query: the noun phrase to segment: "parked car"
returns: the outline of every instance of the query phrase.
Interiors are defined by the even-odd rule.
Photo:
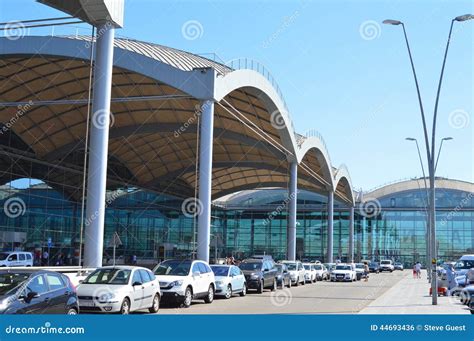
[[[0,267],[29,267],[33,266],[33,255],[29,252],[11,251],[13,252],[0,252]]]
[[[395,262],[394,265],[394,270],[398,270],[402,271],[404,270],[404,266],[403,264],[399,262]]]
[[[472,268],[474,268],[474,255],[463,255],[456,263],[454,267],[455,271],[458,276],[466,275],[467,272]]]
[[[72,315],[79,313],[79,308],[76,290],[70,281],[68,277],[57,272],[42,270],[26,270],[8,271],[4,270],[0,271],[0,314],[68,314]]]
[[[133,311],[147,309],[152,313],[158,312],[160,304],[161,295],[159,283],[154,274],[148,269],[140,267],[128,266],[106,266],[95,270],[84,280],[79,285],[77,289],[80,309],[81,312],[98,312],[128,314]]]
[[[290,274],[286,265],[287,264],[275,264],[275,266],[277,270],[277,286],[281,288],[286,287],[291,288],[291,281]]]
[[[380,271],[380,266],[378,262],[370,262],[369,265],[369,272],[378,274]]]
[[[240,296],[246,296],[247,287],[245,277],[240,268],[236,266],[232,265],[211,265],[211,268],[214,274],[216,287],[216,296],[223,296],[227,299],[231,298],[233,294],[240,294]]]
[[[303,263],[303,265],[305,272],[305,282],[308,283],[313,283],[317,281],[316,276],[317,278],[317,273],[312,263]]]
[[[356,275],[357,280],[361,280],[361,279],[366,277],[365,269],[365,265],[362,263],[355,263],[355,267]]]
[[[182,305],[187,308],[191,305],[193,299],[203,299],[205,303],[211,303],[213,302],[216,289],[214,273],[206,262],[198,260],[166,260],[157,265],[153,270],[158,280],[164,302],[170,302]]]
[[[464,288],[460,291],[459,298],[461,303],[465,305],[467,305],[473,300],[474,296],[474,285],[471,285]]]
[[[335,269],[336,263],[325,263],[323,264],[327,269],[329,274],[331,274],[331,272]]]
[[[329,280],[329,273],[325,265],[318,263],[320,264],[315,264],[314,266],[316,273],[316,279],[320,281],[323,280]]]
[[[287,265],[291,280],[292,284],[292,285],[299,286],[300,283],[304,285],[305,283],[305,271],[303,266],[301,262],[299,261],[289,261],[288,260],[280,262]]]
[[[273,261],[269,259],[247,259],[243,261],[239,266],[243,273],[244,273],[248,289],[255,289],[258,293],[262,293],[265,288],[271,289],[272,291],[277,289],[277,270]]]
[[[354,266],[350,264],[340,263],[341,264],[337,264],[330,277],[331,281],[356,281],[357,279],[355,270]]]
[[[393,272],[394,270],[394,266],[392,260],[381,260],[380,263],[380,272],[386,271]]]

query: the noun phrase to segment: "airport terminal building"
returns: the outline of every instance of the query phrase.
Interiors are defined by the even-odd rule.
[[[196,229],[195,217],[183,210],[183,200],[169,195],[159,195],[139,189],[111,191],[107,193],[108,202],[106,212],[105,237],[105,259],[112,257],[110,242],[114,233],[119,234],[122,244],[117,247],[117,255],[125,262],[134,254],[141,260],[195,257]],[[358,196],[369,200],[356,202],[355,216],[354,255],[355,260],[388,258],[401,261],[407,266],[418,260],[426,260],[426,196],[423,179],[414,179],[390,184]],[[278,188],[246,190],[224,196],[213,202],[210,252],[212,260],[232,255],[237,258],[243,258],[253,254],[271,254],[277,259],[285,259],[287,250],[287,227],[288,223],[287,190]],[[49,239],[51,255],[60,253],[79,256],[81,203],[70,200],[63,193],[43,183],[36,183],[20,190],[5,185],[0,188],[1,208],[11,198],[18,198],[25,203],[25,210],[18,216],[0,215],[1,250],[19,249],[35,252],[48,249]],[[439,178],[437,182],[437,233],[439,258],[447,260],[457,259],[460,255],[474,252],[474,184],[461,181]],[[298,192],[296,253],[298,259],[325,260],[327,241],[327,197],[307,190]],[[336,202],[334,208],[334,259],[348,260],[349,211],[344,204]]]

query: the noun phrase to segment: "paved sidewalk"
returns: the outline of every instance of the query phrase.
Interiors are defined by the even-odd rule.
[[[438,297],[438,305],[434,307],[431,303],[431,296],[429,296],[429,284],[427,281],[426,271],[422,271],[422,279],[413,279],[411,270],[409,271],[405,270],[406,274],[400,281],[365,308],[358,313],[363,314],[471,314],[468,308],[459,303],[458,297]]]

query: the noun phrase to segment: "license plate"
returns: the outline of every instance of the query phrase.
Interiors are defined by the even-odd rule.
[[[82,301],[81,303],[80,301],[80,306],[90,307],[94,307],[95,305],[96,304],[92,301]]]

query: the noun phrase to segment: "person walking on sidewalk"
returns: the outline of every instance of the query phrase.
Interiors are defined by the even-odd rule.
[[[364,268],[365,282],[367,282],[369,277],[369,267],[367,262],[364,262]]]
[[[419,262],[417,262],[415,266],[416,270],[417,278],[420,279],[421,279],[421,263]]]
[[[413,266],[413,278],[416,279],[417,277],[416,262]]]

